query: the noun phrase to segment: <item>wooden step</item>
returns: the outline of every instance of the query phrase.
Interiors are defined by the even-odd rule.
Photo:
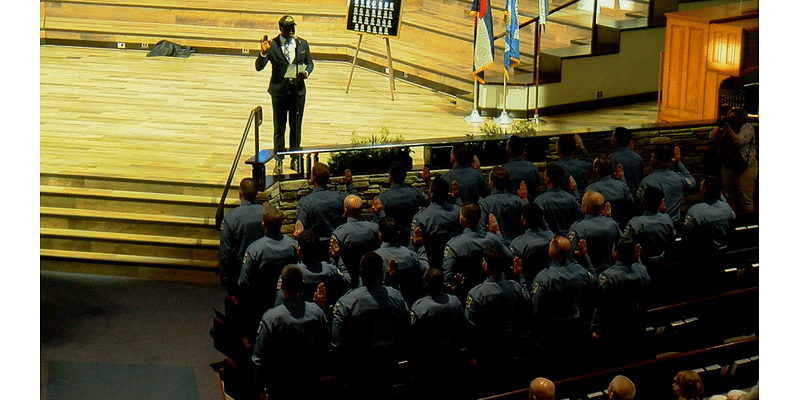
[[[111,254],[107,253],[92,253],[60,250],[40,249],[40,269],[44,270],[88,274],[123,276],[157,280],[185,281],[203,283],[213,283],[219,281],[216,262],[191,260]]]
[[[219,239],[201,239],[177,237],[77,230],[73,229],[62,229],[40,228],[40,249],[103,253],[166,258],[173,258],[209,261],[213,262],[218,260]]]
[[[193,182],[187,182],[139,179],[129,178],[118,178],[103,176],[67,174],[60,174],[40,173],[40,186],[66,187],[75,188],[100,189],[165,194],[199,196],[204,196],[217,199],[221,196],[224,189],[223,185],[204,184]],[[238,182],[232,182],[232,186],[229,192],[229,196],[238,190]]]
[[[40,207],[40,228],[71,229],[90,231],[99,231],[123,233],[185,237],[201,239],[218,239],[219,234],[215,227],[215,215],[203,218],[193,217],[131,213],[47,207]]]

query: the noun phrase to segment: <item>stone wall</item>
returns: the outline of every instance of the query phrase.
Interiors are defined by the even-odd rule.
[[[683,162],[699,183],[706,174],[718,174],[715,158],[715,148],[708,143],[708,137],[713,126],[696,126],[670,129],[647,129],[633,131],[634,149],[645,161],[645,176],[652,171],[649,162],[652,151],[658,145],[680,146]],[[266,191],[264,200],[281,210],[286,218],[282,232],[289,233],[296,216],[297,203],[301,197],[309,193],[311,189],[309,179],[277,182]],[[370,207],[375,196],[390,187],[387,173],[368,175],[357,175],[353,177],[355,186],[366,203],[363,216],[370,219],[372,215]],[[592,156],[612,153],[610,144],[611,131],[580,133],[584,144]],[[408,172],[406,183],[424,190],[425,184],[421,177],[421,170]],[[700,192],[696,189],[685,197],[682,206],[683,213],[700,200]],[[556,160],[555,151],[557,136],[552,136],[549,141],[548,162]],[[333,176],[330,181],[339,190],[345,190],[341,176]],[[447,169],[430,171],[434,177],[444,174]],[[482,166],[482,171],[487,178],[492,166]],[[546,162],[536,163],[541,172],[545,169]],[[597,177],[589,176],[586,180],[587,185],[595,181]],[[545,189],[540,186],[539,193]]]

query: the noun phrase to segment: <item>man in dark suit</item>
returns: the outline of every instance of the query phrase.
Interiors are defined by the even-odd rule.
[[[261,40],[261,52],[256,60],[255,66],[257,71],[262,71],[268,62],[272,62],[272,73],[268,90],[272,100],[274,134],[273,141],[275,151],[282,151],[286,149],[285,142],[285,133],[287,121],[287,114],[290,125],[289,148],[299,147],[301,140],[301,128],[306,89],[304,81],[313,70],[313,62],[307,41],[295,36],[295,21],[292,16],[285,15],[279,21],[280,35],[270,40],[266,34]],[[283,174],[282,163],[283,156],[279,155],[276,158],[275,174]],[[299,156],[292,156],[291,169],[298,170]],[[295,69],[299,72],[292,78],[285,77],[290,68]],[[305,71],[301,68],[305,64]]]

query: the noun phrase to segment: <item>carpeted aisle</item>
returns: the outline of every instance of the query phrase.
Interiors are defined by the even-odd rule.
[[[209,365],[224,359],[223,355],[214,349],[209,333],[215,308],[222,310],[225,290],[213,285],[151,281],[138,279],[49,272],[43,271],[40,275],[40,380],[41,400],[122,400],[224,400],[217,377]]]

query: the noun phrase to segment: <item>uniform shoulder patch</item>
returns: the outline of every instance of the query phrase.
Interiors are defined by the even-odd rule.
[[[259,324],[257,331],[257,334],[261,334],[260,333],[264,327],[264,323],[262,320]]]
[[[598,282],[599,286],[603,286],[604,284],[608,282],[608,279],[606,275],[601,275]]]
[[[573,242],[577,235],[577,232],[575,231],[569,231],[568,236],[567,238],[570,243]]]
[[[471,308],[473,301],[473,297],[470,295],[468,295],[466,303],[466,308],[469,309]]]
[[[537,294],[538,291],[540,287],[540,285],[537,281],[533,286],[532,291],[533,294]]]
[[[451,250],[450,246],[445,246],[444,253],[443,252],[443,257],[446,258],[448,257],[451,251]]]
[[[243,260],[243,264],[246,264],[248,262],[249,258],[249,253],[246,252],[244,257]]]
[[[417,320],[417,316],[415,312],[414,311],[410,311],[411,325],[413,326]]]

